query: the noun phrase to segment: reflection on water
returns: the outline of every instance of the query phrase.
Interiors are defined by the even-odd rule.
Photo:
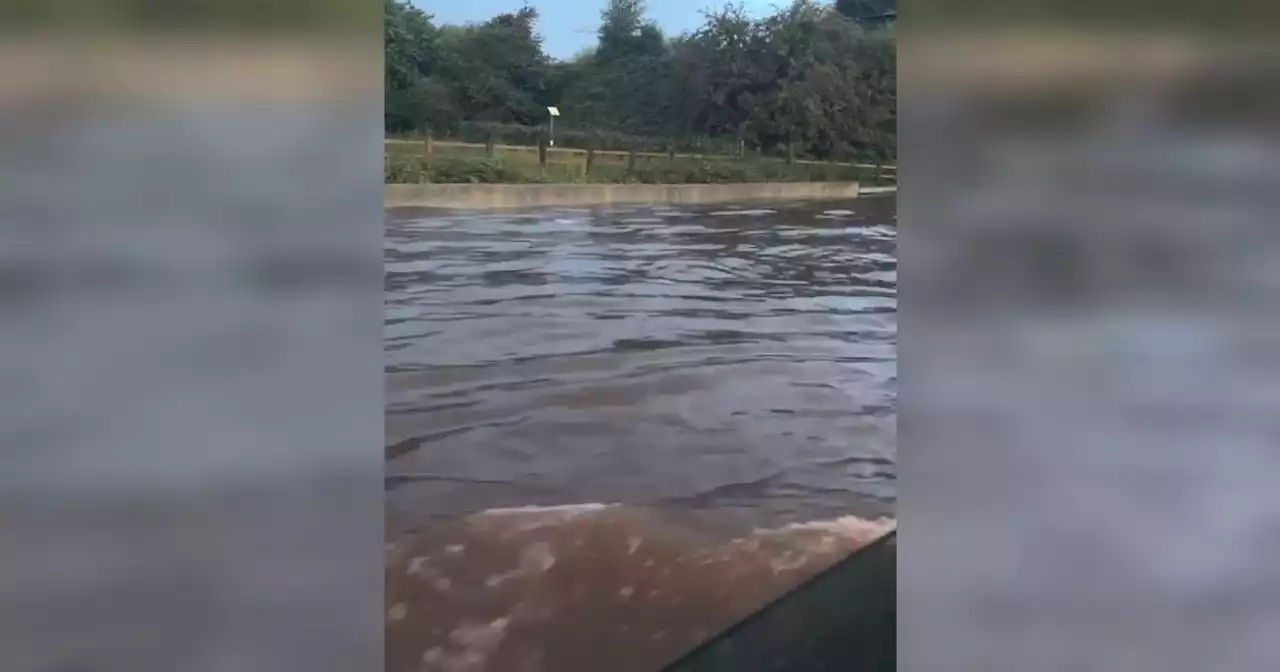
[[[838,204],[687,210],[655,207],[489,214],[399,211],[388,216],[386,243],[387,432],[389,543],[387,669],[603,670],[600,655],[627,652],[622,669],[649,670],[888,528],[895,492],[896,201],[888,197]],[[624,506],[540,508],[585,502],[618,502]]]

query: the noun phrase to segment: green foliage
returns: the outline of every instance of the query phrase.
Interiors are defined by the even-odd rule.
[[[834,6],[836,10],[847,17],[855,20],[860,19],[877,18],[897,10],[897,0],[835,0]]]
[[[544,117],[550,94],[551,67],[534,27],[538,13],[529,6],[512,13],[501,14],[479,25],[435,27],[428,15],[399,0],[384,0],[385,66],[385,123],[388,134],[425,131],[447,136],[465,119],[532,124]]]
[[[486,157],[473,157],[455,156],[433,157],[429,160],[421,156],[399,157],[387,162],[384,177],[385,183],[506,183],[527,182],[525,173],[499,159]]]
[[[387,37],[387,133],[425,133],[467,141],[533,145],[544,135],[548,104],[560,107],[555,140],[562,147],[665,152],[672,143],[682,153],[737,153],[847,161],[891,161],[896,154],[896,45],[891,31],[859,24],[853,18],[896,7],[896,0],[844,0],[836,7],[800,0],[759,20],[735,4],[706,14],[702,27],[669,40],[645,15],[644,0],[610,0],[601,14],[596,46],[567,61],[553,61],[544,54],[535,27],[537,12],[529,7],[469,26],[432,26],[430,17],[398,0],[384,0]]]
[[[790,164],[774,159],[726,160],[685,159],[649,161],[629,168],[624,164],[598,164],[587,175],[580,164],[550,163],[544,168],[538,164],[536,157],[501,156],[495,157],[457,155],[426,157],[418,155],[388,157],[384,173],[385,182],[391,184],[436,183],[596,183],[691,184],[834,181],[860,181],[868,185],[877,181],[869,172],[851,166],[824,164]]]
[[[457,118],[461,114],[452,103],[450,90],[444,83],[433,77],[438,67],[439,56],[438,31],[431,23],[430,16],[413,7],[394,0],[384,0],[384,49],[385,53],[384,76],[385,98],[384,120],[387,132],[396,133],[431,126],[436,120],[436,114]]]
[[[501,14],[486,22],[449,34],[445,42],[447,49],[441,59],[442,74],[451,84],[455,98],[467,119],[498,122],[531,123],[542,120],[546,115],[549,60],[543,52],[540,38],[533,29],[538,13],[530,6],[513,13]]]
[[[597,32],[599,42],[594,57],[601,63],[659,57],[665,56],[665,43],[660,29],[644,17],[645,7],[644,0],[610,0],[601,13],[601,25]]]
[[[722,155],[736,154],[738,150],[737,140],[733,138],[713,138],[701,136],[689,136],[672,139],[659,136],[635,135],[624,132],[562,128],[558,123],[555,132],[555,143],[557,147],[619,151],[665,152],[671,144],[679,153],[698,153]],[[548,130],[545,125],[528,125],[464,121],[455,125],[449,135],[450,139],[472,143],[485,143],[491,136],[496,143],[527,146],[536,146],[540,139],[547,137]],[[409,137],[414,133],[390,133],[394,137]]]

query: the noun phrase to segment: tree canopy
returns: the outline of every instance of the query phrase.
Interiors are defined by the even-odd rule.
[[[390,133],[426,131],[449,136],[465,121],[532,125],[544,123],[548,104],[562,108],[558,126],[652,137],[731,139],[747,147],[773,149],[794,144],[796,152],[822,158],[871,157],[888,159],[896,155],[896,77],[893,27],[861,20],[895,10],[895,0],[841,0],[834,6],[799,0],[769,16],[754,18],[739,4],[706,13],[702,24],[690,33],[669,37],[645,15],[644,0],[610,0],[601,13],[596,45],[563,62],[546,56],[536,29],[537,11],[529,7],[466,26],[436,26],[430,16],[399,0],[383,0],[386,41],[386,130]]]

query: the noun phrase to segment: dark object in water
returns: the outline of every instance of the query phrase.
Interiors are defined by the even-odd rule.
[[[751,672],[816,672],[828,670],[846,672],[890,672],[896,669],[896,530],[860,549],[817,576],[710,639],[666,667],[664,672],[705,672],[714,671]]]

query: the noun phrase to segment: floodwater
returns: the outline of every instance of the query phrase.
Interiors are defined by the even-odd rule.
[[[388,670],[652,670],[891,527],[895,489],[896,305],[896,198],[877,197],[842,203],[672,208],[650,207],[498,213],[400,210],[388,214],[386,236]]]

